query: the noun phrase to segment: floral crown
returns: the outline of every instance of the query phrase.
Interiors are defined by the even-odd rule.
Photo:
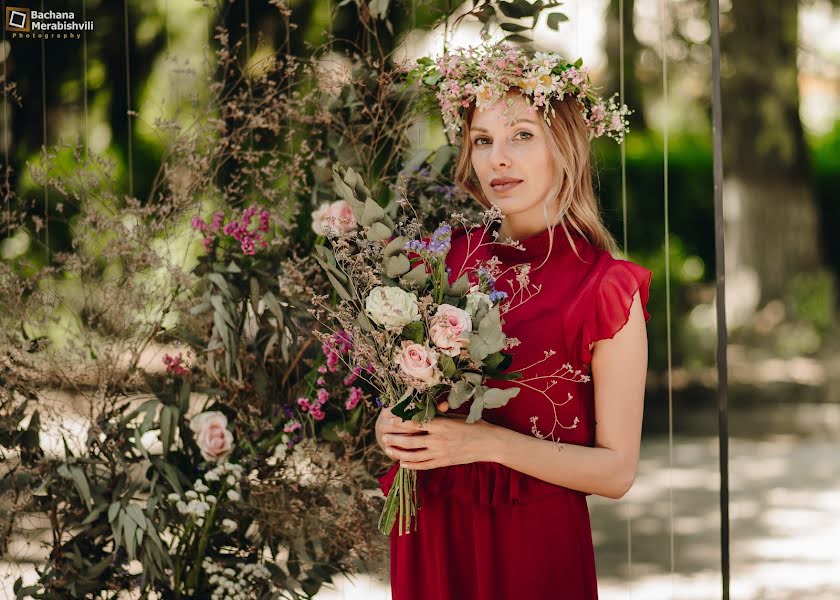
[[[463,122],[463,110],[474,101],[477,108],[482,109],[504,98],[509,89],[518,88],[531,106],[548,108],[542,112],[547,123],[556,113],[549,103],[550,99],[571,96],[579,101],[591,138],[606,135],[621,143],[629,125],[626,117],[631,113],[626,105],[618,105],[617,94],[605,101],[596,92],[591,83],[588,69],[582,66],[582,58],[571,64],[553,52],[536,52],[531,56],[518,46],[503,42],[499,42],[445,52],[437,58],[424,57],[417,60],[418,65],[407,72],[409,83],[419,80],[436,98],[440,106],[447,135],[451,143],[455,144]]]

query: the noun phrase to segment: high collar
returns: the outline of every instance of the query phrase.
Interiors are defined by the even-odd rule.
[[[488,240],[490,240],[489,252],[498,257],[503,263],[522,263],[540,260],[546,257],[550,249],[552,257],[573,252],[572,245],[567,237],[566,233],[560,225],[554,227],[553,234],[553,240],[548,228],[526,238],[519,240],[517,246],[503,243],[503,240],[493,241],[493,233],[498,230],[500,222],[495,222],[487,230]],[[584,240],[583,236],[570,227],[569,232],[573,242],[579,250]]]

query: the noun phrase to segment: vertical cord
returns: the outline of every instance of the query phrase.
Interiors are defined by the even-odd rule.
[[[720,41],[719,4],[718,0],[710,0],[711,28],[713,100],[712,109],[713,130],[715,229],[717,332],[718,335],[717,350],[719,413],[719,453],[721,484],[720,496],[722,596],[723,600],[729,600],[730,594],[729,531],[728,404],[727,329],[725,307],[725,266],[723,200],[722,107],[720,75]]]
[[[47,155],[47,115],[46,106],[45,41],[42,33],[41,42],[41,73],[42,95],[42,124],[43,142],[42,147],[44,159],[45,171],[45,178],[49,171]],[[50,262],[49,211],[48,182],[45,180],[43,194],[45,218],[45,237],[46,259],[48,265]],[[43,0],[41,0],[40,7],[42,13],[44,10],[44,5]]]
[[[625,136],[625,141],[620,145],[621,159],[621,191],[623,222],[623,250],[625,258],[629,255],[628,244],[627,200],[626,169]],[[619,0],[619,70],[620,104],[625,104],[625,79],[624,16],[624,0]],[[628,597],[632,600],[633,590],[632,533],[632,510],[626,510],[627,542],[628,588]]]
[[[87,162],[89,155],[88,122],[88,85],[87,66],[88,62],[87,55],[87,30],[82,31],[83,43],[83,63],[82,67],[83,81],[83,129],[84,151],[85,162]],[[86,6],[87,0],[83,0],[82,5],[82,15],[83,23],[86,23]]]
[[[7,50],[6,34],[5,25],[2,28],[3,60],[3,141],[4,154],[3,177],[3,193],[5,197],[5,207],[6,211],[5,230],[7,236],[10,237],[11,231],[10,187],[9,167],[10,163],[9,150],[8,109],[8,100],[7,96],[8,84],[8,60],[11,53],[10,46]]]
[[[662,65],[663,121],[664,125],[663,136],[663,184],[664,206],[664,233],[666,308],[666,328],[667,350],[668,384],[668,420],[669,424],[668,435],[669,461],[669,535],[671,580],[672,584],[671,597],[673,593],[675,577],[674,511],[673,494],[673,405],[672,382],[672,351],[671,328],[670,273],[669,214],[668,165],[669,109],[666,44],[665,24],[667,0],[660,0],[660,46]]]
[[[248,88],[249,99],[253,110],[253,83],[248,74],[251,57],[251,31],[250,8],[250,0],[244,0],[245,21],[246,29],[245,34],[246,48],[245,67],[246,75],[244,79]],[[253,123],[252,118],[248,117],[249,123],[249,151],[253,157],[255,151],[254,146]],[[255,190],[256,167],[252,164],[252,175],[250,179],[250,188],[251,196],[250,201],[253,201]]]
[[[625,142],[620,145],[621,165],[621,193],[623,217],[623,249],[625,257],[629,255],[628,238],[627,205],[626,158],[626,136]],[[624,38],[624,0],[619,0],[619,65],[620,103],[622,106],[625,102],[625,51],[624,47],[625,43]],[[642,109],[639,106],[637,110]]]
[[[129,47],[129,35],[128,0],[124,0],[124,34],[125,56],[126,78],[127,110],[127,146],[128,168],[128,186],[129,196],[133,196],[133,163],[132,120],[131,97],[131,77]]]

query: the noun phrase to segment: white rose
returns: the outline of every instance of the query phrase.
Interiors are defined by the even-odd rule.
[[[490,299],[489,295],[478,291],[478,286],[473,286],[470,291],[466,296],[466,311],[474,318],[483,304],[488,310],[493,307],[493,303]]]
[[[209,461],[219,461],[225,459],[231,452],[233,448],[233,435],[227,428],[228,421],[225,415],[218,411],[207,411],[194,416],[190,421],[190,428],[195,434],[195,439],[203,457]]]
[[[347,202],[343,200],[339,200],[332,203],[323,203],[312,214],[312,229],[318,235],[325,235],[325,231],[324,226],[327,225],[341,233],[346,233],[356,228],[357,224],[352,212],[351,208]]]
[[[441,374],[437,367],[437,355],[435,351],[426,346],[409,341],[403,341],[401,348],[395,351],[394,360],[400,367],[403,373],[412,379],[417,389],[425,389],[440,383]]]
[[[441,304],[430,322],[429,335],[432,341],[439,350],[448,355],[454,357],[460,353],[461,349],[469,344],[469,334],[472,329],[472,323],[470,315],[464,310],[448,304]]]
[[[400,328],[409,323],[420,320],[417,297],[414,293],[404,291],[400,288],[391,286],[377,286],[372,289],[367,297],[365,307],[369,317],[376,323],[382,326],[395,329]]]

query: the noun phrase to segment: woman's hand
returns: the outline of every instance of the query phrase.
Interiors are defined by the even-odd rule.
[[[404,422],[397,416],[391,414],[390,410],[383,410],[376,423],[377,440],[387,455],[399,461],[405,469],[426,470],[446,466],[492,460],[494,446],[498,438],[497,433],[498,427],[482,420],[469,424],[465,423],[463,415],[445,416],[438,416],[429,423],[421,424],[411,421]],[[438,409],[445,413],[448,408],[448,402],[442,402]]]

